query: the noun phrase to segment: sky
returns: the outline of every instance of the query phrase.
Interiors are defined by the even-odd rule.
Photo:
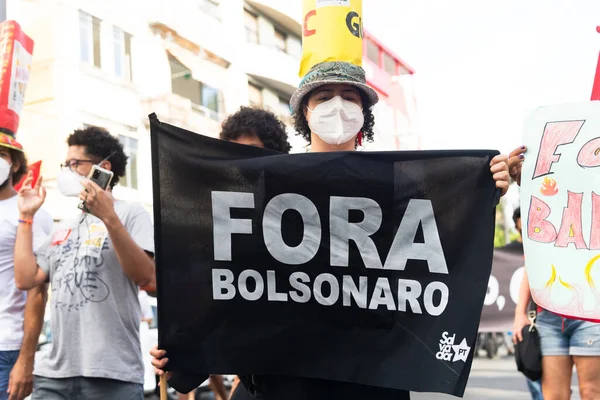
[[[596,26],[600,24],[600,0],[363,0],[363,14],[364,28],[373,34],[416,71],[414,75],[422,149],[496,149],[505,153],[521,145],[522,126],[527,115],[539,106],[589,100],[600,49],[600,34],[596,32]]]

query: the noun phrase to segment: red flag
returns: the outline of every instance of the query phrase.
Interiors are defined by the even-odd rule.
[[[33,181],[32,183],[34,186],[39,178],[41,172],[41,168],[42,160],[30,165],[28,170],[33,172]],[[26,178],[26,176],[24,176],[21,180],[20,182],[19,182],[14,186],[17,191],[19,191]]]
[[[594,82],[593,84],[591,98],[592,101],[596,100],[600,100],[600,55],[599,55]],[[599,34],[600,32],[600,26],[596,26],[598,27],[596,29]]]

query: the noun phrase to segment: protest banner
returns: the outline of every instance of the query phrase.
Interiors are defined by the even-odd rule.
[[[527,120],[524,132],[524,143],[527,147],[521,181],[521,206],[523,221],[525,262],[534,301],[541,307],[566,317],[600,322],[600,294],[596,286],[600,278],[600,101],[538,108]]]
[[[0,63],[1,67],[0,78],[0,128],[7,129],[13,133],[17,133],[20,115],[24,105],[25,92],[28,81],[31,68],[33,48],[34,44],[32,39],[25,34],[18,23],[14,21],[5,21],[0,24]],[[11,140],[7,136],[2,136],[2,140]]]
[[[484,302],[479,330],[479,332],[507,332],[512,331],[513,327],[515,309],[518,299],[520,283],[524,272],[523,247],[521,243],[514,242],[504,247],[494,249],[492,269]]]
[[[299,76],[304,77],[311,67],[319,63],[329,61],[342,61],[349,62],[358,66],[362,66],[363,45],[362,0],[303,0],[303,16],[302,57],[300,67]]]
[[[481,311],[491,269],[496,201],[499,195],[488,167],[495,151],[341,152],[282,155],[263,149],[213,139],[162,123],[152,114],[151,123],[158,302],[159,346],[169,353],[169,370],[190,374],[275,374],[342,381],[396,389],[462,395],[469,375]]]

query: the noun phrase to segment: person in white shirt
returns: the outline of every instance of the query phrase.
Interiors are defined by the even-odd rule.
[[[39,212],[32,221],[19,221],[19,211],[17,201],[17,193],[13,186],[27,174],[27,161],[21,145],[15,141],[13,132],[1,131],[0,136],[0,400],[21,400],[30,394],[32,390],[34,358],[43,321],[43,305],[45,293],[45,285],[35,288],[27,292],[20,290],[15,283],[14,274],[14,248],[18,224],[31,224],[33,229],[33,246],[39,246],[51,232],[53,221],[46,211]]]

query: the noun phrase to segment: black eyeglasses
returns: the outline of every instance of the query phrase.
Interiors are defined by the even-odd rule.
[[[78,168],[81,164],[87,163],[91,163],[93,164],[96,163],[92,160],[78,159],[71,159],[60,165],[62,169],[63,168],[68,168],[71,172],[76,172]]]

